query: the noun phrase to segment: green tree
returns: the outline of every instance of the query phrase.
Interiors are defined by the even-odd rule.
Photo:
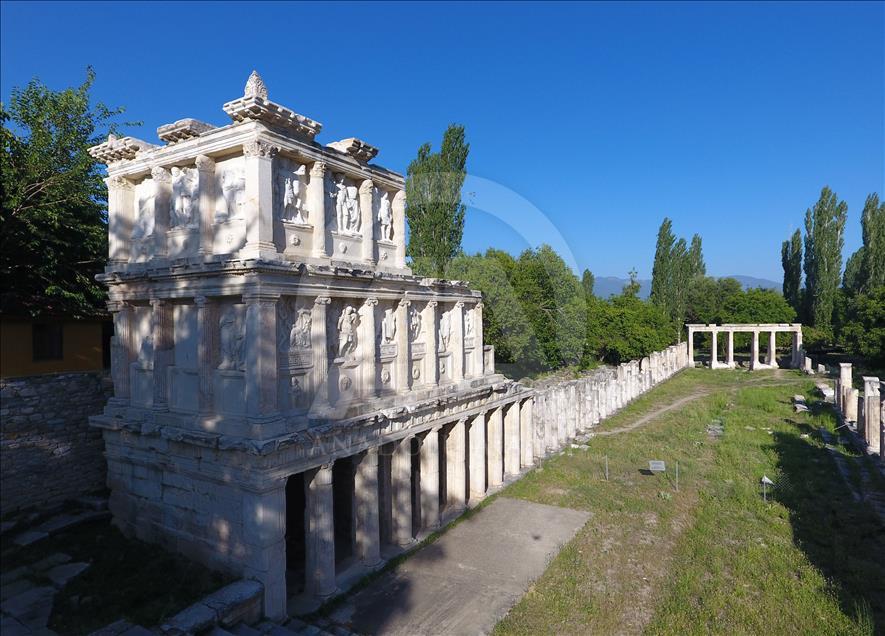
[[[406,184],[407,207],[406,212],[410,231],[408,247],[408,254],[412,258],[417,271],[443,278],[449,263],[460,250],[466,208],[461,199],[461,191],[466,175],[466,163],[469,152],[463,125],[451,124],[444,133],[440,151],[436,153],[432,152],[430,143],[426,143],[419,148],[417,157],[408,166]]]
[[[861,218],[863,243],[859,291],[871,291],[885,284],[885,202],[879,203],[878,194],[874,193],[867,197]]]
[[[792,235],[790,239],[782,243],[781,255],[782,265],[784,273],[782,290],[783,296],[792,307],[798,312],[801,307],[801,300],[800,296],[802,269],[802,240],[801,233],[798,228]]]
[[[702,240],[699,234],[694,234],[688,252],[688,271],[690,278],[706,275],[706,269],[702,249]]]
[[[594,291],[595,280],[594,276],[589,269],[584,269],[582,276],[581,282],[586,298],[590,298],[594,296],[593,289]]]
[[[841,277],[842,251],[844,243],[844,229],[847,213],[847,204],[843,201],[839,201],[837,195],[825,186],[817,203],[806,211],[805,222],[805,252],[804,267],[806,279],[806,320],[816,328],[827,330],[831,328],[836,293]]]
[[[93,280],[107,258],[106,191],[100,167],[86,151],[116,129],[112,119],[123,109],[111,109],[100,103],[92,103],[89,95],[95,74],[89,67],[84,83],[77,87],[54,92],[35,78],[24,88],[13,88],[8,105],[0,104],[0,120],[2,124],[2,211],[2,232],[0,236],[0,309],[4,314],[44,315],[63,314],[79,318],[104,312],[104,289]]]
[[[582,360],[586,329],[586,305],[584,292],[578,279],[562,258],[549,245],[543,245],[536,250],[528,249],[519,256],[511,281],[531,326],[539,348],[542,365],[546,368],[555,368],[565,365],[577,364]]]
[[[672,257],[676,238],[672,231],[672,223],[670,219],[665,217],[660,226],[658,232],[652,274],[650,299],[654,304],[667,310],[670,306],[673,288],[673,268]]]
[[[449,271],[453,278],[470,281],[470,286],[483,292],[483,334],[485,343],[495,346],[496,360],[503,363],[520,363],[523,367],[531,369],[541,366],[542,362],[537,344],[530,323],[519,299],[510,283],[506,269],[501,263],[516,262],[508,253],[490,249],[483,255],[457,255],[450,264]]]
[[[860,292],[848,301],[847,316],[845,323],[841,331],[841,336],[849,352],[864,358],[872,364],[879,365],[885,364],[885,285],[881,285],[867,292]]]
[[[842,282],[843,289],[849,294],[853,294],[861,291],[865,281],[865,249],[863,245],[857,250],[846,261]]]

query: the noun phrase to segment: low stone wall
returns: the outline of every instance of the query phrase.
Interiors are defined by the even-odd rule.
[[[88,426],[88,417],[101,412],[112,392],[104,372],[55,374],[0,380],[0,514],[7,515],[26,509],[38,509],[105,488],[106,468],[101,431]]]
[[[552,379],[534,383],[535,394],[533,415],[534,433],[534,457],[543,457],[562,448],[573,438],[624,407],[632,400],[689,365],[688,344],[682,343],[654,353],[640,361],[636,360],[611,367],[597,369],[573,380]]]

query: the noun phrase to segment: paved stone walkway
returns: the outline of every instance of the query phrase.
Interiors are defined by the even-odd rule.
[[[347,599],[330,615],[335,624],[360,634],[383,634],[416,636],[446,634],[487,634],[523,595],[534,580],[543,573],[551,560],[590,518],[590,513],[501,497],[478,514],[464,521],[362,590]]]

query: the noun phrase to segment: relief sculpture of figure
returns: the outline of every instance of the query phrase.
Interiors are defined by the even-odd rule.
[[[221,360],[218,368],[222,370],[241,370],[243,366],[243,352],[244,336],[241,322],[235,308],[229,306],[222,314],[219,321]]]
[[[359,232],[360,214],[358,195],[358,187],[351,185],[347,185],[344,174],[336,174],[334,185],[336,189],[334,193],[337,228],[338,232],[343,233],[355,234]]]
[[[294,322],[290,331],[289,342],[289,347],[291,351],[301,348],[309,348],[311,345],[311,327],[312,321],[310,309],[299,309],[297,318]]]
[[[422,315],[413,304],[409,310],[409,319],[410,337],[413,342],[421,335],[422,322]]]
[[[151,190],[147,193],[143,193],[139,196],[136,222],[135,222],[132,234],[132,239],[141,239],[153,234],[154,225],[153,204],[155,193],[153,184],[150,184]]]
[[[195,224],[194,206],[196,201],[197,182],[192,170],[173,167],[171,171],[172,183],[172,226],[182,226],[189,227]]]
[[[382,343],[389,344],[393,342],[396,332],[396,317],[393,309],[389,308],[385,310],[384,317],[381,324],[382,338]]]
[[[225,221],[240,217],[240,211],[243,201],[245,184],[245,180],[243,176],[232,170],[227,170],[222,173],[221,179],[222,201],[222,208],[216,212],[216,221]]]
[[[305,174],[305,165],[300,165],[297,169],[281,174],[278,178],[278,193],[280,204],[280,219],[301,224],[307,223],[304,214],[304,202],[301,195],[301,184],[300,177]]]
[[[358,189],[355,185],[351,185],[346,188],[347,198],[347,231],[354,234],[359,232],[360,226],[360,218],[359,195]]]
[[[336,174],[334,185],[336,189],[334,192],[337,228],[338,232],[344,232],[347,227],[347,187],[344,179],[344,175]]]
[[[337,324],[339,334],[338,351],[338,357],[344,357],[355,350],[357,343],[357,329],[359,317],[354,307],[348,305],[342,312]]]
[[[392,241],[392,223],[393,221],[390,200],[388,191],[384,191],[380,198],[378,217],[381,230],[381,239],[388,241]]]
[[[467,311],[464,318],[465,322],[465,336],[473,336],[473,311]]]
[[[450,321],[450,316],[449,312],[443,312],[440,317],[439,328],[440,339],[439,348],[440,351],[445,351],[448,349],[451,332]]]

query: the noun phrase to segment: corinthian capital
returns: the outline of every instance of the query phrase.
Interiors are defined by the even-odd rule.
[[[266,141],[258,139],[254,139],[244,143],[243,148],[244,155],[248,156],[270,158],[274,157],[279,152],[279,148]]]
[[[312,164],[310,171],[310,176],[320,178],[324,177],[326,170],[326,164],[321,161],[317,161]]]
[[[196,165],[199,171],[210,171],[214,170],[215,166],[215,161],[209,157],[205,155],[198,155],[195,160]]]
[[[154,180],[158,182],[170,182],[171,178],[169,170],[160,166],[153,166],[151,169],[151,175]]]

